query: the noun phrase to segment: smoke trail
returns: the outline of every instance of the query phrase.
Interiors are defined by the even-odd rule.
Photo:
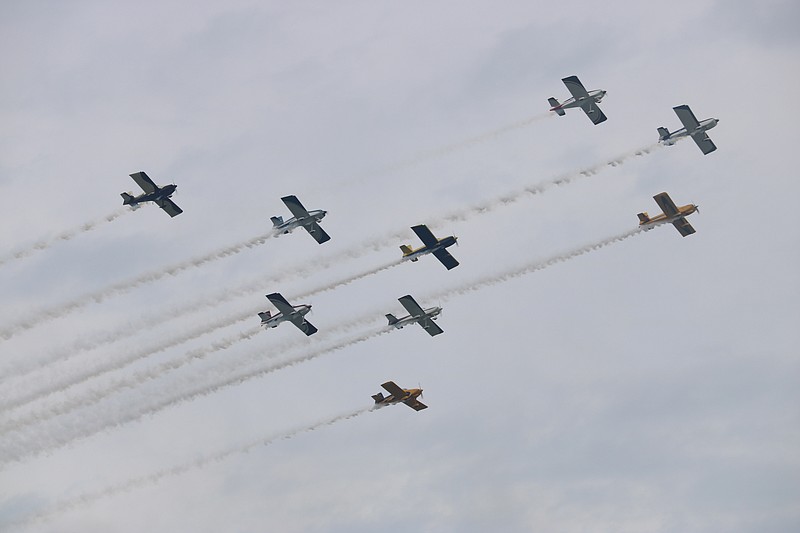
[[[46,250],[59,241],[68,241],[78,235],[92,230],[103,224],[112,222],[130,210],[123,207],[103,217],[85,223],[75,228],[63,232],[53,237],[49,238],[41,239],[28,247],[4,257],[0,257],[0,266],[11,261],[27,257],[32,255],[39,251]]]
[[[258,309],[253,308],[210,323],[200,324],[185,332],[170,339],[162,341],[157,345],[127,352],[116,358],[106,358],[90,366],[81,368],[77,373],[55,376],[37,380],[36,386],[22,393],[0,402],[0,412],[12,409],[51,395],[59,391],[65,390],[113,371],[122,369],[138,361],[179,345],[218,329],[229,326],[241,321],[253,318]],[[7,393],[9,387],[5,387]]]
[[[16,448],[17,457],[10,453],[0,453],[0,456],[9,457],[11,461],[20,460],[29,455],[34,455],[53,447],[60,447],[71,442],[109,428],[135,421],[169,407],[213,393],[230,386],[317,358],[323,355],[373,338],[393,330],[393,328],[383,327],[338,342],[326,347],[313,350],[277,363],[260,364],[248,369],[242,369],[239,362],[231,362],[235,367],[227,377],[177,393],[144,406],[139,406],[138,410],[130,412],[104,422],[102,415],[95,418],[95,427],[69,427],[74,431],[74,435],[51,436],[48,443],[43,435],[35,435],[13,445],[11,435],[7,435],[6,444]],[[623,233],[558,254],[547,259],[538,260],[498,274],[486,276],[438,292],[425,297],[432,300],[446,300],[453,296],[463,295],[520,277],[625,240],[644,231],[638,227]],[[213,377],[218,379],[220,372],[214,368]],[[194,385],[199,379],[190,377],[189,382]],[[36,442],[41,448],[31,447],[31,442]],[[182,389],[170,385],[170,389]]]
[[[197,326],[181,335],[160,343],[156,346],[127,353],[123,357],[113,360],[107,359],[89,368],[84,368],[78,373],[45,380],[38,380],[35,387],[23,393],[0,402],[0,412],[15,408],[74,386],[112,371],[121,369],[135,362],[203,335],[248,319],[252,319],[262,306],[251,308],[216,321]],[[291,300],[307,297],[331,290],[389,269],[401,264],[404,260],[400,258],[359,273],[337,280],[293,296]],[[234,291],[227,291],[220,296],[210,299],[217,304],[225,300],[224,296]],[[124,331],[134,334],[143,328],[129,328]],[[246,294],[251,294],[253,289],[248,286]],[[4,387],[7,394],[10,387]],[[335,331],[335,327],[327,330]],[[63,360],[69,359],[67,355]]]
[[[77,408],[85,408],[97,403],[109,395],[130,389],[161,377],[195,361],[200,360],[211,354],[228,348],[241,341],[248,340],[261,331],[261,325],[232,337],[213,343],[209,346],[188,351],[180,357],[160,364],[152,368],[136,372],[131,376],[119,378],[102,388],[96,388],[71,399],[62,399],[56,404],[5,422],[0,428],[0,434],[5,434],[11,431],[18,431],[26,426],[40,423],[55,417],[66,414]],[[379,313],[375,311],[352,319],[343,323],[327,326],[324,331],[315,336],[315,340],[319,341],[339,333],[350,331],[362,325]],[[247,358],[235,361],[236,367],[256,361],[263,361],[264,355],[260,349]],[[270,347],[272,352],[280,353],[297,345],[297,340]],[[97,377],[109,371],[108,366],[90,375],[82,375],[81,381],[73,380],[72,385]],[[43,397],[64,389],[49,384]],[[253,318],[254,312],[247,312],[244,318],[249,319]],[[22,402],[14,402],[17,406]]]
[[[91,406],[110,394],[138,386],[142,384],[160,377],[169,372],[173,372],[190,363],[203,359],[212,353],[227,349],[236,344],[251,339],[263,329],[259,326],[239,333],[235,335],[213,343],[208,346],[188,351],[180,358],[165,362],[145,370],[138,371],[130,376],[116,379],[102,388],[96,388],[78,397],[60,401],[55,405],[43,410],[12,419],[0,425],[0,434],[5,434],[11,431],[17,431],[29,425],[41,423],[54,417],[68,413],[77,408]]]
[[[367,407],[341,414],[284,432],[260,438],[210,454],[198,457],[191,461],[155,472],[148,475],[135,478],[105,488],[95,492],[87,493],[72,499],[61,502],[53,507],[28,516],[18,521],[5,524],[9,526],[23,525],[94,503],[99,500],[108,498],[140,488],[155,484],[164,479],[181,475],[190,471],[200,469],[223,461],[233,456],[250,453],[255,447],[268,446],[277,441],[291,439],[301,434],[306,433],[332,425],[342,421],[352,419],[369,412],[374,411],[375,407]]]
[[[505,282],[547,268],[556,264],[565,262],[574,258],[625,240],[645,232],[640,226],[636,228],[614,236],[564,252],[550,258],[526,264],[499,274],[489,275],[479,279],[468,282],[462,285],[444,289],[429,296],[429,300],[439,300],[444,301],[455,295],[462,295]]]
[[[542,182],[499,196],[494,199],[468,207],[452,211],[435,219],[429,220],[429,226],[440,226],[446,222],[464,221],[476,215],[482,215],[514,203],[526,197],[540,194],[553,187],[566,185],[581,178],[594,176],[605,168],[621,166],[628,160],[634,157],[642,157],[651,153],[656,149],[664,145],[654,143],[622,154],[602,162],[571,173],[564,174]]]
[[[33,315],[1,330],[0,337],[7,339],[18,333],[32,328],[48,320],[64,316],[93,302],[99,303],[113,295],[124,293],[146,283],[150,283],[168,276],[172,276],[189,269],[199,267],[211,262],[227,257],[263,244],[270,238],[274,236],[274,232],[272,230],[246,241],[242,242],[213,251],[203,256],[195,258],[161,269],[144,274],[129,280],[114,284],[95,292],[80,297],[60,305],[39,311]]]
[[[136,421],[170,407],[181,404],[199,397],[211,394],[230,386],[314,359],[322,355],[343,349],[393,331],[395,328],[384,326],[379,328],[375,328],[296,357],[275,363],[267,363],[263,362],[251,369],[238,368],[228,376],[221,380],[196,386],[197,377],[184,378],[184,383],[194,387],[182,392],[171,392],[182,387],[173,384],[169,385],[170,394],[163,398],[145,402],[151,396],[147,394],[145,400],[128,411],[119,413],[119,405],[105,405],[108,416],[99,415],[82,417],[79,423],[65,423],[48,434],[42,433],[27,435],[20,433],[4,434],[4,438],[0,445],[0,465],[4,465],[36,455],[45,451],[57,449],[73,442],[112,428]],[[217,377],[218,370],[212,369],[205,372],[213,377]],[[241,364],[236,362],[237,367]]]
[[[483,134],[454,143],[428,150],[422,151],[407,159],[366,174],[350,181],[361,181],[370,177],[377,177],[392,174],[418,165],[426,161],[443,157],[459,150],[473,146],[484,142],[493,140],[505,134],[551,117],[556,116],[553,112],[548,112],[529,117],[489,131]]]

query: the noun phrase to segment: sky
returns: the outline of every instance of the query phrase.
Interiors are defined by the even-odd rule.
[[[3,2],[0,6],[0,287],[0,530],[43,533],[69,531],[424,531],[784,532],[800,528],[800,277],[796,141],[800,6],[790,1],[559,2],[280,2],[237,0],[226,2]],[[719,149],[705,157],[689,140],[659,147],[656,127],[680,128],[672,107],[684,104],[720,124],[708,133]],[[327,215],[321,224],[333,239],[320,246],[301,230],[272,239],[270,216],[289,214],[279,198],[291,194]],[[409,227],[425,223],[439,236],[457,235],[459,267],[447,272],[433,257],[400,263],[400,244],[420,245]],[[140,170],[160,184],[178,184],[174,200],[185,212],[173,219],[151,204],[133,212],[122,206],[120,192],[137,190],[129,175]],[[658,213],[653,196],[666,190],[678,205],[696,203],[695,234],[683,239],[670,225],[637,233],[637,212]],[[263,331],[257,316],[271,291],[314,307],[308,318],[320,331],[308,338],[289,324]],[[547,99],[570,96],[560,79],[575,74],[589,88],[609,91],[600,106],[609,120],[595,127],[579,109],[552,116]],[[417,326],[388,331],[384,314],[405,312],[396,299],[407,293],[424,306],[442,305],[441,335],[431,338]],[[427,410],[416,412],[401,405],[373,410],[371,397],[389,379],[406,388],[423,387]]]

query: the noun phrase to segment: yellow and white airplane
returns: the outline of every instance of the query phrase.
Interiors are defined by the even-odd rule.
[[[658,225],[671,222],[683,237],[693,234],[695,230],[685,217],[699,211],[698,206],[694,204],[690,204],[679,207],[674,203],[666,192],[662,192],[653,197],[663,212],[663,214],[650,218],[647,212],[639,213],[640,226],[646,231]]]
[[[419,411],[428,407],[416,398],[422,397],[422,389],[403,389],[398,386],[391,380],[381,385],[390,395],[385,397],[381,391],[372,397],[375,401],[376,406],[383,406],[402,402],[417,411]]]

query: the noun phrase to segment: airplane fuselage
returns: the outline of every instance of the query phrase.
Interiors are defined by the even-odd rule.
[[[391,394],[381,400],[376,401],[376,405],[381,406],[385,405],[389,405],[416,399],[421,395],[423,389],[403,389],[403,395],[396,395]]]
[[[145,193],[125,201],[124,205],[136,206],[138,204],[150,201],[156,201],[169,198],[173,195],[177,188],[176,184],[171,184],[160,188],[151,193]]]
[[[438,243],[432,246],[424,246],[415,250],[411,250],[410,252],[404,253],[404,259],[413,261],[417,261],[421,256],[432,253],[438,250],[447,248],[447,247],[451,246],[457,242],[457,237],[449,236],[439,240]]]
[[[274,229],[279,232],[286,233],[290,233],[295,229],[299,227],[303,227],[322,220],[326,216],[327,212],[323,210],[314,210],[309,212],[308,216],[300,218],[294,217],[279,224],[274,224]]]
[[[305,304],[294,306],[294,310],[292,314],[279,313],[268,318],[262,318],[261,325],[267,328],[274,328],[283,322],[291,319],[296,316],[304,317],[311,309],[311,305]]]
[[[640,221],[640,225],[643,229],[648,230],[662,224],[671,223],[679,219],[697,212],[697,207],[694,203],[678,207],[678,214],[672,216],[668,216],[663,213],[648,219],[647,221]],[[646,217],[648,213],[644,213]]]
[[[581,107],[587,99],[591,99],[595,101],[595,103],[600,103],[606,94],[607,91],[603,90],[593,90],[588,92],[589,96],[577,99],[574,97],[569,98],[559,105],[551,107],[550,111],[555,111],[558,109],[564,109]]]
[[[432,320],[436,320],[438,316],[441,312],[442,308],[437,306],[429,308],[423,310],[425,316],[418,317],[409,315],[405,317],[399,319],[392,325],[396,328],[400,329],[407,325],[418,323],[421,319],[426,317]]]
[[[685,127],[670,133],[664,138],[659,141],[666,145],[672,145],[682,138],[685,137],[702,133],[713,128],[718,124],[719,120],[715,118],[710,118],[699,122],[698,126],[692,131],[688,131]]]

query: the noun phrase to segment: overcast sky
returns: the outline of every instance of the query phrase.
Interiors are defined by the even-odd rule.
[[[30,532],[254,531],[439,531],[780,532],[800,530],[800,232],[798,228],[797,89],[800,84],[800,9],[796,2],[635,2],[419,1],[233,2],[3,2],[0,6],[0,332],[0,528]],[[333,240],[320,246],[302,231],[245,247],[271,228],[270,216],[289,214],[279,197],[290,194],[329,214],[321,223]],[[652,196],[663,191],[702,210],[689,218],[697,233],[683,239],[671,225],[609,243],[636,228],[640,211],[659,212]],[[460,240],[452,252],[462,265],[448,272],[432,257],[392,266],[403,244],[420,245],[408,227],[421,223]],[[720,124],[708,133],[719,149],[705,157],[690,140],[659,148],[656,127],[682,127],[671,107],[683,104]],[[404,293],[445,309],[437,322],[446,332],[432,339],[416,326],[376,335]],[[128,175],[138,171],[179,188],[173,199],[185,212],[173,219],[152,205],[125,212],[119,193],[138,189]],[[600,105],[609,120],[595,127],[579,109],[549,117],[547,98],[570,96],[560,79],[571,75],[608,94]],[[309,339],[290,325],[259,331],[257,312],[270,308],[264,295],[273,291],[314,308],[309,318],[321,331]],[[371,397],[385,380],[424,389],[427,410],[416,412],[401,405],[370,412]]]

